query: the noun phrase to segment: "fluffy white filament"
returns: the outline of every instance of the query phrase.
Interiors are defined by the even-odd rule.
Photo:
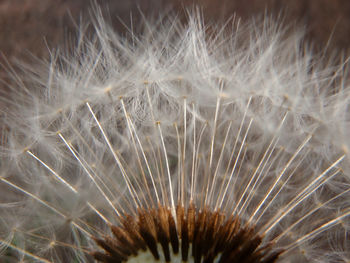
[[[174,214],[177,203],[187,207],[192,201],[199,210],[205,207],[239,216],[244,224],[254,225],[257,232],[264,236],[263,246],[272,241],[274,249],[285,249],[279,262],[350,262],[350,226],[349,111],[350,93],[343,70],[345,65],[336,67],[316,58],[303,44],[302,34],[295,32],[288,34],[270,19],[244,25],[234,22],[223,27],[205,26],[199,14],[189,15],[189,22],[184,24],[172,17],[155,22],[146,23],[143,35],[126,37],[118,35],[98,16],[94,38],[81,40],[73,53],[53,56],[51,63],[41,70],[32,74],[12,88],[14,94],[4,120],[6,129],[1,158],[0,191],[0,261],[6,262],[93,262],[89,252],[99,250],[91,237],[110,235],[109,225],[118,225],[120,216],[126,213],[135,215],[140,207],[151,208],[161,204],[170,208]]]

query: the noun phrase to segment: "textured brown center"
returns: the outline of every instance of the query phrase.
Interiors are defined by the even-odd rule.
[[[176,220],[169,209],[160,205],[156,208],[151,210],[139,209],[137,217],[126,215],[122,218],[120,226],[112,226],[113,237],[106,236],[100,239],[95,239],[96,242],[105,252],[93,252],[94,258],[99,261],[110,263],[126,262],[133,257],[137,257],[140,252],[149,250],[153,256],[155,260],[164,260],[169,263],[175,255],[180,256],[183,262],[208,263],[214,262],[225,263],[233,262],[248,263],[262,262],[265,263],[271,263],[276,261],[282,251],[274,251],[270,244],[262,246],[262,238],[255,234],[253,227],[242,227],[239,218],[231,215],[227,217],[219,211],[212,212],[208,208],[198,212],[194,205],[189,205],[188,209],[178,204],[176,211]]]

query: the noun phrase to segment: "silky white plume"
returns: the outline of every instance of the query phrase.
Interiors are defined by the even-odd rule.
[[[4,141],[2,149],[0,183],[0,245],[2,262],[93,262],[90,253],[99,249],[92,237],[110,234],[109,225],[118,225],[118,218],[123,214],[135,214],[138,208],[150,208],[160,204],[166,206],[174,213],[178,203],[186,207],[193,202],[199,210],[206,208],[238,216],[244,224],[255,226],[255,231],[264,238],[261,247],[271,244],[274,250],[283,250],[278,262],[350,262],[350,243],[349,232],[350,222],[349,117],[350,93],[343,65],[337,67],[318,58],[304,45],[302,34],[281,29],[277,22],[267,19],[244,24],[235,21],[224,26],[205,25],[197,12],[189,16],[188,23],[183,23],[172,16],[155,22],[145,22],[143,34],[125,36],[117,35],[98,15],[94,39],[81,38],[74,52],[52,56],[51,63],[16,82],[18,86],[12,86],[13,96],[4,115]]]

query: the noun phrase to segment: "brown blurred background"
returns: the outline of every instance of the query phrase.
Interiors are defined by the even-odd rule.
[[[350,0],[344,0],[113,0],[95,0],[109,15],[117,31],[125,30],[120,20],[130,23],[130,12],[134,13],[132,19],[136,20],[140,10],[145,14],[158,13],[163,9],[173,9],[177,12],[183,13],[184,7],[190,7],[197,4],[201,7],[206,18],[214,21],[227,18],[234,13],[239,17],[246,19],[257,14],[263,14],[266,10],[268,14],[282,15],[286,23],[297,23],[305,27],[308,39],[312,41],[315,46],[322,49],[330,39],[330,50],[341,53],[350,49]],[[49,50],[62,45],[69,35],[74,36],[81,17],[88,19],[91,5],[89,0],[0,0],[0,79],[6,80],[9,75],[3,65],[8,63],[12,66],[16,60],[28,60],[30,53],[40,58],[48,57]]]
[[[122,28],[117,18],[118,17],[127,22],[130,18],[130,11],[137,15],[139,9],[146,14],[159,12],[167,6],[171,6],[179,12],[183,12],[183,7],[191,6],[195,3],[202,7],[206,17],[210,19],[222,19],[236,13],[239,17],[247,18],[263,12],[278,14],[282,10],[286,22],[297,22],[305,25],[310,38],[321,45],[326,43],[332,34],[331,47],[339,49],[348,49],[350,45],[350,0],[344,0],[225,0],[96,0],[101,6],[108,7],[110,15],[118,30]],[[89,0],[0,0],[0,50],[10,61],[15,56],[19,57],[27,50],[39,56],[46,56],[48,52],[45,42],[51,47],[61,44],[66,33],[75,30],[74,22],[79,23],[79,16],[88,17],[87,13],[91,6]]]

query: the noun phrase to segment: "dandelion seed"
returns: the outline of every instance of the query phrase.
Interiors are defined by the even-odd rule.
[[[302,45],[302,35],[296,32],[287,35],[273,20],[261,20],[261,28],[252,23],[244,25],[234,22],[224,28],[206,27],[198,13],[194,12],[186,25],[171,17],[155,22],[147,22],[143,34],[138,37],[132,33],[129,39],[116,35],[97,14],[96,39],[81,41],[74,54],[58,55],[44,71],[37,72],[27,81],[19,81],[17,87],[12,87],[15,95],[5,121],[8,128],[1,156],[0,249],[2,262],[209,262],[349,262],[350,185],[347,129],[349,125],[349,91],[341,67],[333,67],[311,55]]]

